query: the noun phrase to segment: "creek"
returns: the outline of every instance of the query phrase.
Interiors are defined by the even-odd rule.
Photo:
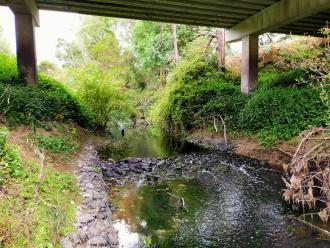
[[[186,144],[171,143],[168,139],[151,137],[146,134],[132,133],[126,137],[117,141],[122,145],[123,151],[117,150],[120,145],[112,144],[117,149],[105,148],[99,149],[103,159],[102,166],[103,174],[111,189],[109,193],[113,212],[113,224],[118,233],[120,247],[130,248],[137,247],[226,247],[230,248],[251,247],[277,247],[281,248],[292,247],[308,247],[322,248],[330,247],[330,241],[324,239],[308,227],[295,220],[296,213],[282,200],[281,193],[284,186],[281,179],[281,172],[270,169],[262,163],[230,153],[221,153],[214,151],[203,151]],[[111,157],[118,160],[106,160]],[[135,157],[146,157],[139,160]]]

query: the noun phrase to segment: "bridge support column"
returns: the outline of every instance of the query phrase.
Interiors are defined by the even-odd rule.
[[[248,94],[257,87],[258,75],[258,35],[248,35],[242,39],[242,48],[241,71],[241,89],[242,93]]]
[[[35,85],[37,82],[37,64],[35,42],[35,34],[33,16],[27,13],[20,13],[14,12],[15,18],[16,39],[17,63],[19,75],[24,82],[28,84]]]

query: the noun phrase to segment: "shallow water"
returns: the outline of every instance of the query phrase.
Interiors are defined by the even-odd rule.
[[[319,248],[330,247],[330,241],[324,240],[307,227],[292,218],[293,214],[290,208],[282,201],[281,192],[283,186],[280,173],[241,158],[233,158],[229,159],[217,153],[210,153],[206,156],[200,153],[190,155],[196,160],[203,164],[204,168],[221,166],[225,165],[226,170],[200,171],[193,176],[176,178],[171,180],[163,180],[155,185],[148,185],[143,182],[127,186],[113,187],[111,193],[111,202],[115,207],[113,215],[115,227],[119,231],[120,247],[130,248],[139,247],[221,247],[227,248],[254,247],[275,247],[282,248],[297,247],[308,248],[312,247]],[[146,145],[139,142],[140,146]]]
[[[248,167],[242,168],[231,167],[230,171],[220,176],[221,184],[216,186],[200,182],[196,179],[177,179],[152,186],[133,186],[118,188],[113,191],[112,199],[116,199],[115,204],[118,208],[114,213],[115,226],[119,232],[121,247],[280,247],[330,247],[330,242],[322,240],[308,228],[292,219],[290,215],[290,211],[281,199],[281,184],[279,173],[264,168],[252,169]],[[181,201],[182,197],[184,201],[184,208]]]
[[[114,138],[112,143],[104,146],[100,148],[99,153],[102,159],[113,158],[111,159],[118,160],[123,159],[129,157],[167,157],[190,152],[195,151],[200,149],[193,145],[179,140],[175,140],[171,139],[164,135],[153,135],[149,132],[144,131],[126,130],[125,132],[125,136],[122,138],[118,131],[113,133]]]

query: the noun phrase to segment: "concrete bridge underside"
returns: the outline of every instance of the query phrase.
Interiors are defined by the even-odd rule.
[[[147,20],[183,24],[217,27],[226,29],[225,35],[227,43],[242,40],[241,90],[247,94],[257,86],[258,64],[258,35],[268,32],[304,35],[320,36],[320,28],[324,27],[330,19],[330,0],[80,0],[0,0],[0,5],[9,6],[15,15],[18,71],[23,80],[29,84],[37,84],[37,65],[35,51],[35,44],[34,27],[39,25],[39,9],[105,16],[132,19]]]

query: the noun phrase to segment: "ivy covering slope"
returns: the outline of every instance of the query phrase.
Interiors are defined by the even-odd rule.
[[[85,106],[80,102],[78,98],[69,91],[65,86],[54,80],[45,76],[40,75],[38,83],[36,87],[25,86],[19,79],[17,74],[16,63],[14,59],[6,55],[0,54],[0,116],[6,120],[8,124],[13,126],[21,124],[31,124],[32,122],[53,121],[76,122],[83,127],[92,127],[92,120],[91,115]]]
[[[215,57],[196,52],[196,46],[192,46],[192,50],[187,52],[188,56],[182,59],[180,63],[172,73],[170,82],[166,85],[164,94],[162,94],[150,113],[150,117],[157,126],[170,133],[179,134],[196,129],[213,128],[214,117],[219,115],[223,117],[230,132],[235,131],[257,135],[260,142],[265,145],[272,145],[276,140],[281,139],[287,140],[297,135],[310,126],[325,126],[329,118],[329,107],[322,97],[322,93],[313,72],[309,71],[305,68],[285,67],[280,62],[274,63],[270,61],[261,65],[259,88],[248,96],[240,93],[239,78],[235,77],[230,71],[224,72],[218,72],[215,62]],[[299,52],[301,56],[309,57],[311,53],[315,55],[315,50],[320,50],[319,55],[320,57],[324,48],[321,44],[310,51]],[[297,57],[293,56],[297,51],[280,55],[288,64],[291,60],[297,61]],[[308,48],[294,45],[292,49],[306,49]],[[326,81],[322,85],[329,85]]]

